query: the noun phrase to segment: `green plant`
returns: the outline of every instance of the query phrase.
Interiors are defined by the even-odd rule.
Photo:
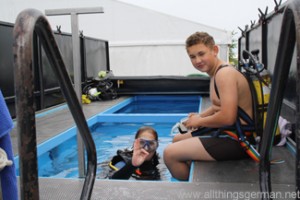
[[[228,45],[229,49],[229,60],[230,64],[235,65],[233,66],[237,66],[238,64],[237,51],[236,53],[237,49],[237,41],[234,36],[238,33],[234,31],[232,31],[232,43]]]

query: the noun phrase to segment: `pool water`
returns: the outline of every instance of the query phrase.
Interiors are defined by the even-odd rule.
[[[163,151],[168,144],[172,141],[171,131],[175,123],[186,117],[189,112],[196,112],[200,111],[201,103],[201,96],[194,96],[190,95],[184,96],[165,96],[137,96],[129,98],[101,113],[87,120],[93,138],[95,143],[97,154],[97,178],[102,179],[106,178],[110,169],[108,164],[111,159],[116,153],[118,149],[131,148],[134,141],[134,137],[137,130],[142,126],[151,126],[157,130],[159,138],[159,146],[157,150],[160,157],[158,168],[160,171],[161,181],[174,181],[171,176],[162,159]],[[38,154],[38,173],[40,177],[67,178],[78,178],[78,161],[76,127],[73,127],[63,132],[39,145],[37,150]],[[18,155],[15,159],[17,176],[19,172]]]
[[[199,102],[191,101],[183,101],[177,100],[169,101],[165,102],[156,100],[152,100],[152,101],[141,102],[139,101],[135,101],[129,104],[123,108],[115,112],[116,113],[154,113],[152,112],[159,113],[180,113],[193,112],[197,111],[199,106]]]
[[[131,99],[132,100],[128,102],[128,104],[114,111],[114,113],[125,113],[129,114],[144,113],[169,113],[167,114],[184,113],[196,112],[199,110],[200,100],[200,96],[193,95],[189,96],[157,96],[153,95],[155,96],[137,96]]]
[[[97,167],[97,178],[103,179],[107,177],[109,170],[108,163],[115,154],[118,149],[132,148],[131,147],[134,141],[135,134],[139,127],[144,126],[151,126],[157,130],[159,137],[159,146],[157,151],[160,156],[160,164],[157,166],[160,171],[162,181],[170,181],[171,176],[163,162],[162,157],[164,148],[171,142],[170,131],[174,124],[168,123],[97,123],[90,127],[96,146],[98,166]],[[77,143],[76,136],[75,136],[40,156],[39,157],[39,176],[42,177],[69,178],[78,178],[78,172]]]

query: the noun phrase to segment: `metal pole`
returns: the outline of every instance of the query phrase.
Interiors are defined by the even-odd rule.
[[[88,14],[103,13],[103,8],[101,7],[97,7],[93,8],[83,8],[67,9],[63,9],[45,10],[45,14],[49,16],[66,15],[71,15],[71,23],[72,35],[73,55],[74,77],[74,85],[78,100],[81,102],[82,91],[81,86],[81,66],[80,47],[79,32],[78,19],[78,15],[81,14]],[[77,132],[78,155],[78,159],[79,177],[81,178],[85,177],[86,172],[85,169],[85,163],[84,144],[80,134]]]
[[[79,32],[78,21],[78,15],[75,13],[71,13],[71,21],[72,35],[73,55],[74,78],[74,85],[78,100],[81,102],[82,91],[81,90],[81,65],[79,35],[78,30]],[[77,129],[77,141],[78,155],[78,159],[79,177],[82,178],[84,177],[86,173],[85,168],[85,163],[84,144],[80,135]]]

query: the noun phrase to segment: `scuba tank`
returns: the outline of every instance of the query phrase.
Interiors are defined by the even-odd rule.
[[[271,77],[269,72],[263,64],[259,60],[258,53],[259,55],[259,50],[254,50],[250,52],[243,50],[243,59],[241,63],[241,67],[246,71],[244,73],[248,79],[252,84],[254,88],[254,91],[250,91],[253,93],[255,101],[253,102],[254,106],[254,115],[256,127],[256,140],[259,141],[263,133],[266,122],[267,114],[267,110],[269,102],[270,97],[271,85]],[[278,137],[280,140],[280,131],[278,125],[277,127],[275,137],[276,141],[274,142],[277,143]]]
[[[261,62],[259,62],[259,58],[258,56],[259,50],[253,50],[255,51],[251,51],[255,60],[255,66],[256,72],[253,77],[252,79],[256,90],[258,102],[260,106],[265,108],[266,110],[269,102],[271,87],[271,79],[270,74],[269,72]]]

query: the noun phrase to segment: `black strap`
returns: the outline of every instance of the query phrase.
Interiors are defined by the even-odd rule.
[[[129,179],[134,172],[134,171],[138,168],[134,166],[130,163],[132,162],[127,163],[124,167],[123,167],[114,173],[110,178],[111,179]]]
[[[236,124],[232,126],[224,127],[225,129],[230,130],[230,128],[236,127],[235,125],[239,126],[239,128],[237,129],[237,133],[238,131],[240,137],[245,137],[243,133],[241,132],[246,131],[255,131],[255,125],[253,119],[251,119],[249,115],[241,108],[238,105],[238,114]],[[216,71],[214,78],[214,88],[216,93],[218,97],[220,99],[218,89],[216,83],[216,78],[215,78],[218,71],[222,68],[229,66],[228,64],[222,64],[224,65],[220,65]],[[243,125],[240,123],[240,119],[244,120],[247,124],[248,125]],[[244,131],[241,131],[242,130]]]
[[[219,130],[219,128],[211,128],[205,127],[201,127],[196,130],[191,132],[192,136],[194,137],[198,136],[202,136],[207,133],[211,133],[210,134]]]
[[[238,116],[240,117],[250,125],[251,124],[252,126],[253,122],[253,121],[249,116],[242,108],[238,107]],[[214,79],[214,88],[216,93],[218,97],[219,98],[220,98],[219,95],[218,89],[216,83],[216,79],[215,77]],[[224,65],[220,65],[217,70],[215,74],[215,76],[216,77],[217,72],[222,68],[229,66],[228,64],[222,64]]]
[[[229,66],[228,64],[223,64],[219,66],[215,73],[214,80],[214,88],[216,93],[218,97],[219,98],[220,98],[219,95],[218,89],[216,83],[215,78],[218,71],[222,68]]]

